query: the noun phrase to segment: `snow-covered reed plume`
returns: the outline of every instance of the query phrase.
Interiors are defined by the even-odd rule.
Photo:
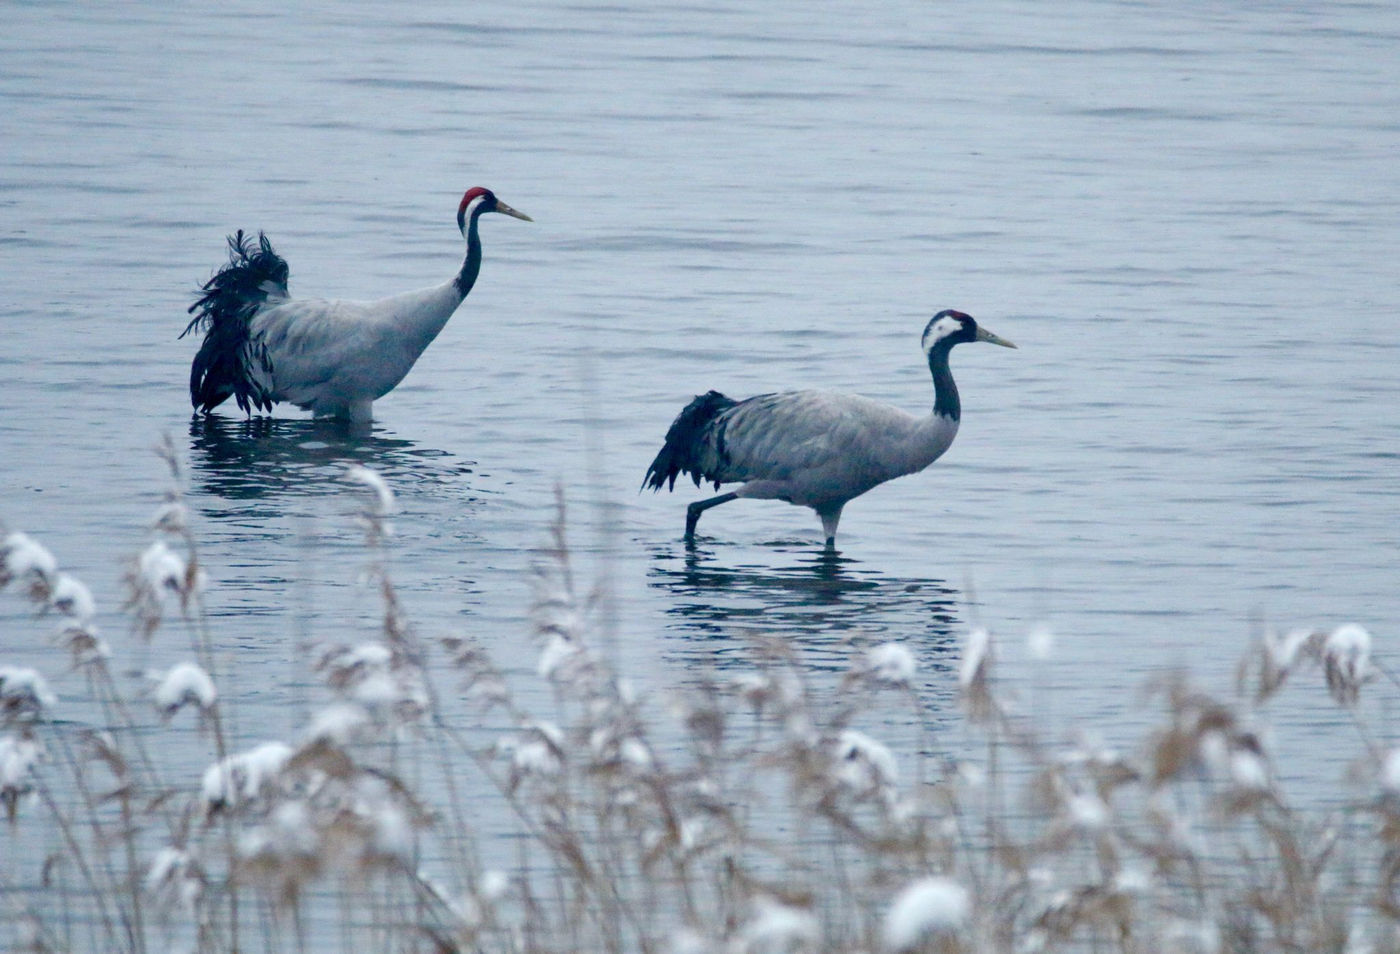
[[[0,588],[16,580],[31,586],[47,587],[58,571],[57,561],[48,549],[23,532],[16,531],[6,534],[0,542]]]
[[[1383,758],[1378,775],[1381,792],[1386,798],[1395,800],[1400,805],[1400,748],[1391,748]]]
[[[0,590],[15,581],[28,599],[46,611],[54,612],[63,617],[66,626],[89,629],[96,612],[96,604],[89,589],[81,580],[61,570],[55,557],[47,548],[23,532],[15,531],[0,536]]]
[[[886,796],[894,790],[898,781],[898,766],[894,755],[887,746],[867,734],[851,729],[845,729],[839,735],[833,750],[833,777],[835,782],[859,797],[875,797]]]
[[[127,593],[126,607],[132,611],[139,632],[149,639],[160,626],[168,605],[173,600],[182,614],[190,612],[194,599],[206,586],[205,575],[196,563],[179,553],[165,539],[156,539],[141,552],[126,575]]]
[[[51,690],[46,679],[35,668],[18,666],[0,665],[0,724],[23,721],[29,722],[45,718],[57,703],[57,697]]]
[[[386,481],[376,472],[366,467],[359,465],[354,465],[347,470],[347,478],[353,482],[369,488],[375,494],[376,509],[377,515],[382,517],[392,515],[396,509],[396,500],[393,492]]]
[[[60,572],[55,576],[50,598],[50,604],[56,611],[80,625],[89,623],[96,613],[96,605],[89,589],[82,581],[66,573]]]
[[[365,736],[373,725],[372,717],[364,706],[348,702],[336,702],[315,711],[305,732],[305,738],[308,743],[322,742],[344,747]]]
[[[910,686],[917,671],[917,663],[913,653],[904,643],[888,642],[876,646],[868,651],[866,659],[868,671],[873,678],[881,682],[897,686]]]
[[[1266,699],[1275,693],[1285,682],[1299,662],[1310,656],[1316,656],[1318,647],[1324,635],[1305,628],[1297,628],[1281,634],[1271,628],[1264,633],[1260,662],[1258,695],[1261,700]]]
[[[191,853],[185,850],[171,846],[167,846],[158,850],[149,863],[144,881],[145,890],[167,911],[176,911],[187,917],[195,914],[197,903],[205,889],[206,879],[203,870]]]
[[[1356,706],[1363,686],[1377,675],[1378,669],[1372,662],[1373,640],[1371,633],[1360,624],[1346,623],[1329,630],[1298,628],[1279,633],[1271,629],[1265,632],[1255,655],[1257,664],[1242,666],[1242,675],[1257,667],[1256,697],[1262,702],[1274,695],[1294,671],[1304,664],[1321,666],[1329,692],[1337,702],[1347,706]]]
[[[360,707],[370,716],[384,724],[400,726],[419,721],[429,709],[429,700],[424,674],[414,659],[395,647],[377,642],[368,642],[353,646],[332,646],[323,650],[317,666],[326,683],[342,701]]]
[[[563,771],[567,756],[567,745],[563,732],[553,723],[546,721],[531,721],[523,726],[514,737],[503,739],[497,745],[498,752],[510,761],[510,787],[513,791],[528,779],[553,779]]]
[[[957,951],[959,935],[969,926],[972,916],[971,898],[967,889],[955,880],[947,877],[931,875],[903,887],[890,905],[884,919],[883,938],[885,948],[893,953],[925,950]]]
[[[380,867],[400,871],[413,860],[416,831],[427,824],[427,816],[401,785],[376,773],[351,770],[342,775],[323,770],[332,766],[328,761],[315,770],[302,773],[298,789],[271,800],[266,811],[244,829],[237,848],[240,861],[253,880],[275,897],[286,900],[297,897],[311,881],[331,872],[363,872]]]
[[[188,588],[189,569],[186,561],[172,550],[164,540],[157,540],[148,546],[139,557],[138,566],[142,584],[161,601],[169,594],[180,595]]]
[[[976,722],[984,722],[992,717],[997,707],[991,685],[990,677],[992,658],[992,636],[986,629],[978,627],[970,630],[966,635],[958,671],[958,682],[963,703],[970,717]]]
[[[192,704],[202,710],[210,710],[218,697],[214,684],[205,670],[196,663],[186,661],[176,664],[158,678],[151,694],[152,701],[164,717],[168,718],[187,704]]]
[[[754,899],[752,915],[740,928],[731,949],[742,954],[806,954],[820,949],[822,934],[818,920],[810,911],[761,895]]]
[[[0,804],[4,809],[6,818],[11,824],[15,821],[21,800],[34,792],[33,770],[43,755],[43,748],[36,740],[26,735],[3,732],[0,736]]]
[[[294,753],[290,746],[280,741],[267,741],[243,752],[228,756],[206,769],[201,778],[200,793],[206,812],[210,814],[239,807],[254,800],[266,797],[278,783],[279,777]]]
[[[1321,649],[1328,688],[1338,702],[1348,705],[1356,704],[1361,687],[1372,675],[1370,662],[1372,650],[1372,639],[1370,633],[1362,626],[1355,624],[1346,624],[1336,628],[1325,638]]]
[[[349,482],[368,489],[372,494],[372,505],[360,513],[360,519],[367,532],[370,546],[378,546],[393,534],[393,525],[390,519],[397,511],[397,502],[393,491],[381,475],[370,468],[360,465],[353,465],[346,471],[346,478]]]

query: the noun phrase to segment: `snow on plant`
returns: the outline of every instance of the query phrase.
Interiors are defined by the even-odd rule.
[[[890,905],[884,919],[883,938],[886,949],[893,952],[920,951],[931,941],[937,947],[951,944],[970,923],[973,914],[969,891],[954,879],[931,875],[903,887]]]
[[[735,939],[735,949],[744,954],[802,954],[819,950],[822,934],[818,920],[810,911],[764,896],[760,896],[754,899],[752,915],[741,927]]]
[[[228,756],[206,769],[201,778],[200,790],[206,813],[211,815],[224,810],[235,809],[251,801],[266,796],[277,783],[280,774],[294,753],[291,747],[281,741],[268,741],[241,753]]]
[[[350,702],[336,702],[319,709],[313,716],[304,734],[307,743],[326,742],[343,747],[364,736],[372,726],[372,718],[364,706]]]
[[[212,680],[204,669],[195,663],[186,661],[177,664],[159,678],[151,694],[152,701],[163,716],[168,718],[187,704],[193,704],[202,710],[210,710],[217,699],[217,692]]]
[[[834,748],[833,778],[836,783],[852,792],[857,797],[886,797],[896,786],[898,779],[898,767],[894,755],[887,746],[866,734],[852,729],[841,730]]]
[[[96,612],[96,606],[89,589],[81,580],[61,570],[55,557],[47,548],[23,532],[15,531],[0,536],[0,590],[17,580],[28,599],[46,611],[53,611],[64,617],[68,626],[89,627]]]
[[[57,703],[57,696],[50,690],[47,680],[35,668],[18,666],[0,665],[0,723],[29,722],[45,718]]]
[[[138,631],[146,638],[150,638],[160,625],[169,602],[173,597],[182,613],[188,612],[195,597],[204,589],[206,582],[203,572],[196,563],[177,552],[163,539],[156,539],[143,550],[126,575],[127,594],[126,607],[133,611]]]
[[[191,853],[181,848],[167,846],[158,850],[149,863],[144,881],[145,890],[164,908],[168,911],[177,909],[186,916],[193,915],[198,901],[205,888],[206,880],[203,871]]]
[[[1346,624],[1335,629],[1324,639],[1322,650],[1327,686],[1338,702],[1350,706],[1356,703],[1360,688],[1371,676],[1370,660],[1372,649],[1372,637],[1364,627],[1354,624]]]
[[[912,681],[917,671],[917,664],[914,655],[904,643],[888,642],[874,647],[867,652],[867,666],[872,676],[879,681],[898,686],[908,686]]]
[[[34,792],[33,770],[43,754],[42,746],[33,738],[22,734],[0,733],[0,806],[4,807],[6,819],[11,823],[15,822],[20,801]]]
[[[958,682],[965,707],[974,722],[986,722],[994,716],[996,705],[990,682],[990,673],[992,657],[992,636],[986,629],[978,627],[969,631],[966,635],[958,671]]]
[[[16,531],[6,534],[0,542],[0,588],[7,586],[11,581],[18,580],[33,587],[47,588],[49,581],[58,573],[58,564],[52,553],[45,547],[23,532]]]
[[[391,516],[397,510],[395,497],[387,482],[377,472],[361,465],[354,465],[349,468],[346,475],[348,480],[369,488],[375,496],[376,507],[375,515],[381,518]]]
[[[429,699],[422,671],[413,659],[393,646],[377,642],[369,642],[353,646],[332,646],[323,650],[317,666],[327,684],[344,701],[360,706],[373,717],[396,726],[406,725],[418,721],[428,711]]]
[[[49,598],[51,607],[77,625],[82,625],[89,623],[96,613],[95,603],[88,587],[78,579],[66,573],[60,572],[55,575]]]

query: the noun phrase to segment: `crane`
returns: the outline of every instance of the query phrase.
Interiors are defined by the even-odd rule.
[[[489,189],[474,186],[463,195],[457,211],[457,225],[468,246],[460,271],[446,283],[373,301],[293,299],[288,294],[288,267],[262,232],[255,243],[241,230],[228,238],[229,261],[201,287],[201,294],[189,310],[194,316],[180,337],[202,329],[205,336],[191,366],[190,393],[194,408],[207,414],[232,395],[243,412],[270,411],[277,402],[290,402],[321,417],[337,417],[360,423],[372,420],[372,403],[399,384],[467,296],[477,279],[482,259],[477,219],[492,211],[527,221],[534,220],[499,200]]]
[[[931,414],[922,417],[862,396],[819,390],[806,390],[764,394],[737,401],[713,390],[694,398],[674,419],[641,487],[673,490],[678,474],[687,473],[699,487],[702,481],[712,482],[716,491],[724,483],[741,482],[740,488],[688,505],[685,540],[693,545],[697,522],[704,511],[738,498],[775,499],[812,508],[821,520],[828,548],[833,548],[842,509],[847,502],[886,481],[925,469],[949,448],[958,430],[962,406],[949,364],[950,349],[963,342],[985,342],[1013,349],[1017,346],[980,326],[971,316],[956,310],[943,310],[931,318],[922,333],[922,345],[933,380],[935,401]]]

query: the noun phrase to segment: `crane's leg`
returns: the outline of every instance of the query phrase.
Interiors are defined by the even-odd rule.
[[[835,546],[835,537],[842,511],[843,505],[836,505],[834,509],[818,510],[817,512],[822,522],[823,529],[826,539],[826,548],[833,550]]]
[[[372,422],[372,400],[355,400],[348,405],[348,420],[353,424],[364,424]]]
[[[738,494],[734,492],[729,492],[704,500],[694,502],[688,505],[685,538],[686,543],[693,543],[695,529],[701,514],[706,510],[737,498]]]

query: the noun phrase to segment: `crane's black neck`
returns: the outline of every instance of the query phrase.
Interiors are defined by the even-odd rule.
[[[961,406],[957,387],[950,370],[949,358],[953,342],[944,341],[937,344],[930,351],[928,357],[929,366],[933,379],[935,395],[934,413],[956,422],[960,419]]]
[[[473,211],[466,229],[467,247],[466,257],[460,270],[453,283],[463,299],[468,295],[478,276],[481,264],[481,247],[478,232],[478,220],[482,210],[478,208]]]

